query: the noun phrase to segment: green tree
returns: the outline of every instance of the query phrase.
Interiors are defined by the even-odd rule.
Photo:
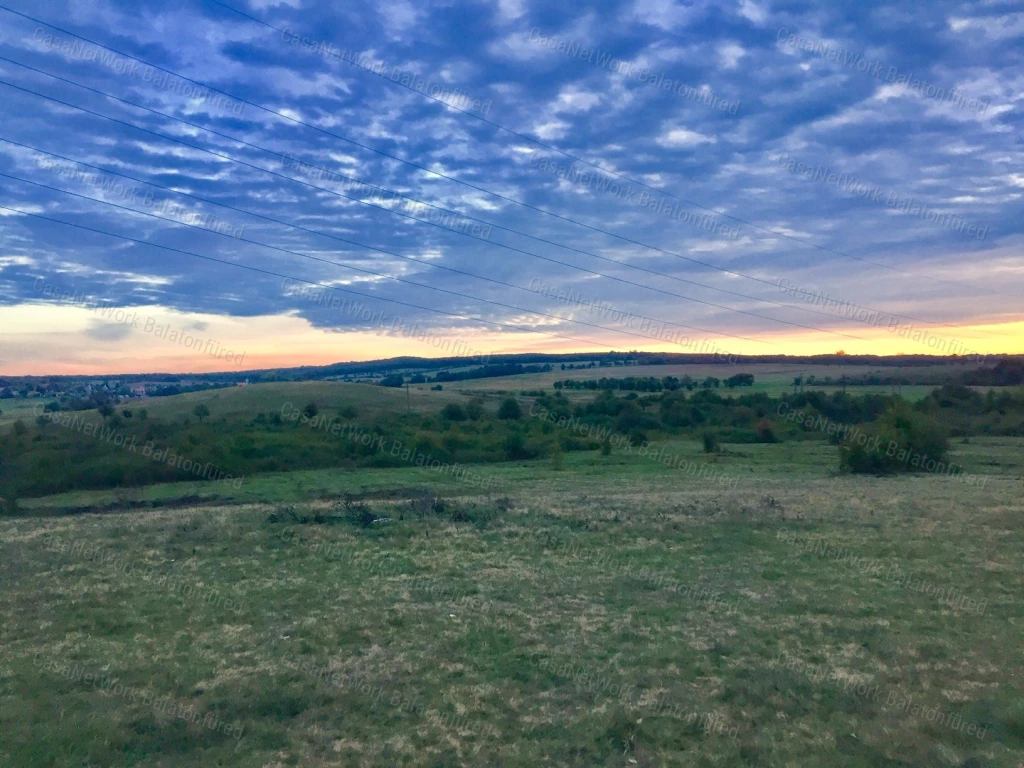
[[[504,400],[498,410],[498,418],[505,420],[519,420],[522,416],[522,411],[517,399],[510,397]]]
[[[441,411],[442,418],[449,421],[464,421],[467,417],[463,408],[458,403],[449,403],[444,406]]]
[[[873,474],[888,474],[921,471],[947,471],[948,437],[939,422],[927,415],[911,409],[907,403],[899,402],[891,407],[879,420],[874,430],[849,434],[839,445],[841,469],[854,473]]]
[[[194,407],[193,412],[196,417],[203,423],[204,419],[210,415],[210,412],[208,408],[205,404],[199,404]]]

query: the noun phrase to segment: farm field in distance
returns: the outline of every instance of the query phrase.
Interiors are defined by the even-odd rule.
[[[550,389],[555,382],[567,379],[590,380],[631,376],[640,377],[688,376],[699,381],[711,376],[723,380],[738,373],[750,372],[755,376],[753,387],[744,387],[741,391],[763,392],[775,396],[792,391],[794,378],[801,377],[805,380],[812,376],[815,382],[810,388],[831,393],[843,389],[839,383],[823,384],[823,380],[829,377],[836,383],[844,376],[853,377],[869,374],[911,376],[933,373],[934,368],[913,366],[895,367],[852,365],[821,365],[793,363],[769,364],[721,364],[686,364],[611,366],[562,370],[557,366],[550,372],[536,373],[452,382],[445,387],[482,394],[495,390],[517,392],[521,390]],[[850,383],[845,389],[852,392],[889,394],[894,391],[893,386]],[[903,385],[895,389],[909,399],[915,399],[933,390],[935,385]],[[574,391],[567,391],[567,395],[574,396]],[[426,385],[414,385],[426,389]]]

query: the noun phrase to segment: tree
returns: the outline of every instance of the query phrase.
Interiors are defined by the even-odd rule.
[[[318,406],[313,402],[309,402],[304,408],[302,412],[307,418],[311,419],[317,415],[318,411]]]
[[[742,374],[737,374],[726,379],[725,382],[726,386],[730,388],[740,386],[753,386],[754,382],[754,374],[744,373]]]
[[[106,419],[113,415],[115,409],[108,403],[104,403],[99,406],[98,410],[101,416],[102,416]]]
[[[449,403],[444,406],[441,411],[442,418],[449,421],[462,421],[466,420],[466,414],[462,407],[456,403]]]
[[[405,384],[403,376],[399,374],[392,374],[382,378],[378,385],[386,387],[399,388]]]
[[[510,397],[504,400],[498,410],[498,418],[505,420],[519,420],[522,416],[522,411],[517,399]]]
[[[206,405],[201,403],[195,406],[193,410],[194,415],[199,419],[202,424],[203,420],[210,415],[210,411]]]

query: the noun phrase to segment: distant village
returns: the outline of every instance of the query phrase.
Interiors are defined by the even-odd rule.
[[[164,378],[140,381],[124,378],[27,377],[0,379],[0,399],[25,398],[38,398],[68,401],[99,402],[112,401],[117,402],[156,396],[164,396],[206,389],[246,385],[249,381],[219,381],[206,378]]]

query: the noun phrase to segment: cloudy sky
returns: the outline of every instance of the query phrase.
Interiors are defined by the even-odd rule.
[[[618,349],[765,354],[834,352],[963,354],[1024,351],[1024,4],[1003,1],[796,4],[766,0],[630,0],[579,5],[528,0],[343,3],[313,0],[193,0],[170,4],[136,0],[3,0],[0,26],[0,374],[232,370],[412,355]]]

